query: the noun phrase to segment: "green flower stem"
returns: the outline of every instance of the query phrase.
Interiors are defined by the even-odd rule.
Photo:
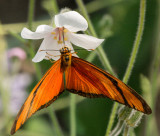
[[[111,130],[113,125],[116,114],[119,104],[115,102],[112,108],[112,109],[109,120],[108,125],[107,127],[105,136],[109,136]]]
[[[32,26],[34,15],[34,11],[35,5],[34,7],[35,3],[35,0],[29,0],[29,4],[28,17],[28,27],[31,31],[32,30]],[[38,80],[40,80],[42,76],[40,68],[38,64],[34,63],[34,66],[36,70],[36,75]],[[32,41],[30,40],[28,40],[29,49],[30,57],[33,58],[35,54],[33,47]]]
[[[89,2],[91,3],[86,4],[86,8],[88,12],[88,13],[92,13],[99,10],[108,7],[106,6],[110,7],[108,6],[113,6],[122,2],[124,3],[129,1],[125,0],[116,0],[105,2],[107,1],[102,2],[97,0],[93,1]],[[134,0],[130,0],[132,1]]]
[[[36,73],[36,76],[39,81],[42,77],[41,69],[40,68],[39,64],[35,63],[33,63]],[[31,60],[35,55],[35,52],[32,47],[33,43],[32,45],[32,41],[28,40],[29,50]]]
[[[19,34],[17,34],[11,31],[7,32],[14,37],[16,39],[24,44],[26,44],[26,40],[22,38]]]
[[[139,19],[138,28],[135,41],[134,42],[133,48],[130,59],[128,64],[127,69],[124,76],[123,81],[123,82],[127,83],[130,76],[135,62],[139,47],[142,37],[144,28],[145,18],[146,4],[146,0],[141,0],[140,3],[140,12]]]
[[[140,10],[139,21],[138,28],[135,40],[133,47],[133,48],[130,59],[128,65],[128,66],[125,73],[123,80],[124,83],[127,83],[131,74],[136,58],[139,47],[141,40],[141,39],[143,32],[145,20],[146,3],[146,0],[141,0],[140,3]],[[108,126],[106,133],[106,136],[108,136],[111,130],[113,123],[112,119],[114,119],[116,114],[117,106],[118,108],[118,103],[115,103],[113,107],[113,109],[114,109],[116,110],[112,110],[111,114],[112,118],[110,118]]]
[[[29,10],[28,15],[28,27],[31,31],[32,29],[32,24],[34,16],[35,0],[29,0],[29,8],[28,12]]]
[[[123,136],[129,136],[129,132],[130,128],[127,126],[125,126],[123,134]]]
[[[49,108],[48,106],[48,111],[51,119],[54,125],[54,129],[55,128],[54,130],[56,131],[57,136],[63,136],[63,134],[57,119],[54,111],[51,106]]]
[[[59,9],[57,3],[57,1],[55,0],[51,0],[52,5],[54,13],[57,14],[59,13]]]
[[[30,0],[29,3],[28,19],[28,27],[31,31],[32,30],[32,26],[34,14],[35,0]],[[55,127],[56,127],[56,131],[58,136],[62,136],[62,134],[58,121],[54,112],[55,111],[51,111],[51,109],[48,110],[50,110],[49,114]],[[32,41],[30,40],[28,40],[29,50],[31,58],[33,58],[35,54],[33,47]],[[38,64],[34,63],[35,69],[36,69],[36,73],[38,80],[40,80],[42,76],[40,68]]]
[[[70,130],[71,128],[70,136],[76,136],[76,95],[74,94],[70,94],[71,99],[70,100]]]
[[[89,29],[91,34],[95,37],[97,37],[97,35],[94,28],[92,23],[90,19],[84,4],[82,0],[76,0],[78,6],[80,10],[86,19],[87,20]],[[99,57],[105,68],[106,69],[112,74],[115,75],[115,73],[114,73],[107,57],[102,47],[103,46],[99,46],[96,50],[99,56]],[[92,60],[96,55],[96,53],[92,53],[94,54],[91,53],[92,59],[91,57],[88,58]]]

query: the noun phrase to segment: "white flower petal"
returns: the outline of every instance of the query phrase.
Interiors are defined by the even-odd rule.
[[[55,41],[51,36],[46,38],[45,38],[42,43],[38,51],[35,56],[32,60],[34,62],[39,62],[41,61],[45,58],[46,59],[53,58],[51,59],[58,58],[53,56],[61,55],[60,54],[59,49],[61,48],[57,43],[56,39]],[[46,51],[48,50],[54,50],[52,51]],[[45,51],[40,51],[42,50],[47,50]],[[47,56],[50,58],[45,57]]]
[[[91,36],[84,34],[80,34],[68,33],[69,39],[74,45],[87,49],[89,51],[91,51],[91,49],[94,49],[98,47],[104,40],[105,39],[99,39],[92,36]]]
[[[33,32],[26,28],[23,28],[22,32],[21,33],[21,37],[25,39],[41,39],[46,37],[52,34],[50,33],[56,30],[51,27],[46,25],[41,25],[37,27],[36,32]]]
[[[36,30],[36,32],[42,33],[46,32],[50,32],[54,31],[54,28],[48,25],[39,25]]]
[[[73,32],[81,31],[85,31],[88,27],[88,23],[87,23],[86,19],[77,12],[73,11],[69,11],[69,12],[62,13],[57,15],[55,15],[55,25],[58,27],[64,27],[70,31]]]

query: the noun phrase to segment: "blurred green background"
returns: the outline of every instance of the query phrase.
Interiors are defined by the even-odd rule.
[[[32,62],[28,52],[29,47],[25,44],[25,40],[20,39],[17,35],[17,33],[20,37],[20,33],[23,27],[27,27],[27,18],[28,14],[29,0],[0,0],[0,60],[1,64],[0,71],[0,135],[4,136],[9,134],[12,124],[19,109],[32,89],[38,81],[36,77],[36,73]],[[126,69],[130,56],[135,38],[137,30],[139,14],[139,10],[140,0],[84,0],[85,5],[95,28],[99,38],[106,38],[103,47],[108,57],[112,67],[120,79],[122,79]],[[145,23],[144,31],[142,39],[134,68],[128,84],[130,86],[143,96],[147,100],[153,111],[152,115],[146,116],[143,117],[140,125],[135,130],[135,134],[138,136],[155,134],[153,136],[160,135],[158,132],[160,128],[160,109],[158,105],[159,101],[160,81],[160,66],[159,57],[160,53],[158,49],[160,45],[160,29],[158,21],[159,19],[160,4],[159,0],[147,0]],[[77,136],[104,136],[112,108],[114,102],[108,99],[99,98],[93,99],[84,99],[76,94],[77,106],[76,104],[76,111]],[[14,136],[47,136],[56,135],[51,119],[48,114],[48,110],[44,109],[37,113],[26,122],[22,129],[21,128]],[[58,120],[62,129],[62,131],[66,136],[70,135],[70,122],[69,103],[70,99],[69,94],[67,91],[63,94],[51,106],[55,111]],[[33,31],[35,31],[36,27],[41,24],[51,24],[52,17],[54,16],[54,10],[50,0],[36,0],[35,5]],[[57,0],[58,7],[61,9],[67,7],[73,10],[77,10],[78,8],[74,0]],[[146,83],[142,84],[144,79],[139,76],[143,74],[146,77],[150,88],[148,94],[152,94],[152,90],[155,94],[147,99],[142,86],[147,86]],[[50,61],[43,60],[39,64],[43,75],[52,64]],[[90,52],[83,50],[78,52],[78,54],[81,58],[86,59]],[[93,63],[102,68],[104,68],[97,55],[93,62]],[[37,40],[32,43],[36,52],[42,40]],[[152,125],[152,130],[148,129],[149,124]],[[13,56],[9,54],[13,52]],[[22,54],[20,56],[16,54]]]

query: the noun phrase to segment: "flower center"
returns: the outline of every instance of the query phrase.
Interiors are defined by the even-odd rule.
[[[57,39],[58,44],[60,44],[64,43],[65,45],[65,41],[69,40],[68,39],[66,35],[66,33],[69,31],[65,28],[64,27],[60,28],[56,28],[58,29],[56,31],[51,33],[52,34],[55,36],[53,37],[56,41]]]

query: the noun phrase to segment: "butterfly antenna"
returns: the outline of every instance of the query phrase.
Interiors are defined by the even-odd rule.
[[[73,49],[76,50],[87,50],[94,51],[96,49]],[[73,50],[72,49],[72,51],[73,51]]]
[[[39,52],[44,51],[59,51],[59,50],[47,49],[45,50],[39,50]]]

